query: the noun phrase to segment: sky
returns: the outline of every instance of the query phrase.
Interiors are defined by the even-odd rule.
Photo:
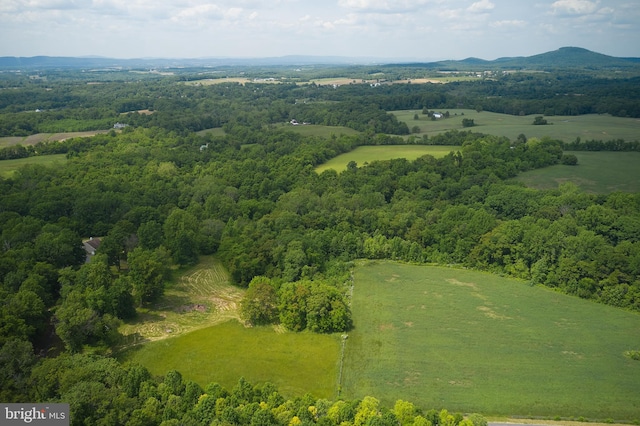
[[[640,0],[265,0],[0,0],[0,56],[101,56],[115,58],[257,58],[299,55],[420,60],[462,59],[472,57],[490,60],[502,57],[535,55],[567,46],[574,46],[617,57],[640,57]]]

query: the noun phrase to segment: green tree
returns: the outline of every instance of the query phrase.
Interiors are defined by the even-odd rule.
[[[263,325],[272,323],[278,319],[278,297],[277,292],[270,279],[263,277],[256,277],[249,283],[249,287],[240,304],[240,314],[243,320],[252,325]]]
[[[164,249],[160,248],[153,250],[148,250],[138,247],[129,253],[127,260],[129,267],[128,276],[132,286],[132,292],[135,303],[139,306],[157,301],[163,294],[165,283],[169,276],[169,259],[168,255]]]
[[[409,425],[414,424],[415,418],[418,414],[418,411],[413,403],[401,400],[397,400],[393,408],[393,412],[397,418],[401,425]]]
[[[561,158],[561,163],[564,165],[571,165],[573,166],[578,164],[578,157],[572,154],[563,154]]]
[[[279,295],[279,315],[280,323],[290,330],[295,331],[301,331],[305,329],[307,325],[306,319],[307,313],[307,299],[311,293],[308,285],[302,282],[296,283],[286,283],[280,288]]]
[[[165,245],[168,248],[175,263],[181,265],[187,265],[196,263],[198,258],[198,238],[197,238],[199,227],[198,220],[193,214],[181,209],[174,209],[169,215],[163,226],[164,231]]]
[[[36,364],[37,359],[34,353],[32,344],[28,341],[17,338],[11,338],[0,347],[0,383],[2,383],[2,387],[0,387],[0,400],[8,402],[17,402],[20,400],[27,400],[29,397],[29,379],[32,367]]]
[[[164,240],[164,236],[162,226],[161,224],[154,220],[150,220],[150,221],[142,223],[138,228],[137,233],[139,243],[142,248],[150,250],[158,248],[162,244]]]
[[[536,116],[534,119],[533,125],[546,125],[548,124],[547,120],[542,117],[544,116]]]

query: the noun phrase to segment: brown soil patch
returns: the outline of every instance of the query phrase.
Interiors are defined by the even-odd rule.
[[[477,290],[477,287],[475,283],[470,283],[462,282],[454,278],[450,278],[452,279],[447,279],[446,281],[452,284],[459,286],[469,287],[474,289]]]

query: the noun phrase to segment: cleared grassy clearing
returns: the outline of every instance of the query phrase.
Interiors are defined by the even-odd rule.
[[[380,73],[373,78],[365,79],[359,78],[339,77],[311,79],[311,80],[299,83],[300,84],[309,84],[313,83],[319,85],[337,85],[360,84],[373,84],[377,83],[388,84],[414,84],[437,83],[446,83],[458,81],[467,81],[478,80],[478,77],[466,76],[454,76],[454,75],[419,78],[386,81],[384,73]]]
[[[193,380],[203,386],[214,381],[231,390],[241,376],[254,384],[273,382],[285,396],[301,396],[308,392],[318,398],[335,398],[340,346],[340,335],[321,335],[310,333],[283,333],[271,327],[246,328],[236,321],[228,321],[221,324],[192,332],[179,337],[149,343],[129,350],[122,355],[121,359],[140,363],[145,366],[154,374],[163,374],[172,369],[180,371],[185,378]]]
[[[61,141],[76,137],[87,137],[94,136],[97,134],[103,134],[108,132],[110,130],[99,130],[95,131],[74,132],[54,133],[40,133],[24,137],[0,137],[0,147],[2,147],[20,144],[24,146],[30,145],[34,145],[40,142],[48,142]]]
[[[347,127],[341,126],[308,125],[298,125],[294,126],[290,124],[282,124],[280,127],[284,129],[293,131],[302,135],[308,136],[330,137],[333,135],[339,136],[340,135],[351,135],[359,133],[358,131]],[[226,134],[223,128],[213,128],[196,132],[197,134],[202,136],[210,133],[213,136],[225,136]]]
[[[639,419],[640,411],[637,396],[640,391],[640,363],[624,356],[624,351],[636,346],[640,325],[640,315],[597,304],[536,287],[531,287],[522,282],[474,271],[425,266],[403,265],[391,262],[371,262],[355,268],[355,289],[352,304],[355,326],[347,341],[342,389],[344,398],[360,398],[366,395],[377,395],[387,405],[398,399],[414,401],[424,407],[445,407],[452,411],[477,412],[495,415],[586,417],[592,419]]]
[[[340,135],[349,135],[358,134],[359,132],[353,129],[347,127],[341,126],[308,125],[299,125],[295,126],[289,125],[285,125],[286,129],[299,133],[305,136],[309,136],[330,137],[333,135],[339,136]]]
[[[51,166],[57,163],[63,163],[67,161],[65,154],[54,154],[56,155],[37,156],[18,159],[6,160],[0,160],[0,177],[9,178],[21,167],[28,164],[32,164],[46,166]]]
[[[333,169],[339,172],[345,170],[349,162],[354,161],[360,166],[362,166],[373,161],[400,158],[405,158],[408,160],[413,160],[424,155],[431,155],[437,158],[445,156],[450,152],[459,150],[461,147],[451,146],[411,145],[385,145],[383,146],[361,146],[347,153],[342,154],[317,167],[316,172],[321,173],[326,170]]]
[[[640,153],[636,152],[570,152],[578,157],[578,166],[568,166],[558,165],[530,171],[520,174],[516,179],[533,188],[542,189],[556,188],[560,184],[566,182],[573,182],[586,192],[606,194],[617,191],[630,192],[640,192]]]
[[[184,272],[176,281],[167,288],[163,297],[155,306],[139,310],[139,317],[136,321],[124,324],[119,331],[126,336],[126,344],[129,345],[163,339],[186,333],[200,328],[209,327],[233,319],[238,319],[238,304],[243,294],[243,290],[230,284],[229,276],[221,264],[213,256],[201,257],[201,262],[196,266]]]
[[[300,396],[308,392],[317,397],[335,397],[341,336],[309,333],[287,333],[280,327],[263,327],[247,328],[238,321],[238,303],[244,292],[230,284],[228,275],[220,263],[212,257],[203,257],[198,265],[186,271],[166,293],[156,307],[142,311],[138,321],[123,326],[120,331],[126,335],[130,346],[117,355],[121,360],[142,363],[154,374],[162,375],[173,368],[180,371],[184,377],[195,381],[204,387],[211,382],[217,382],[231,390],[241,376],[255,384],[271,381],[286,395]]]
[[[211,134],[213,136],[224,136],[227,134],[226,133],[222,127],[217,127],[219,128],[215,128],[207,129],[196,132],[197,135],[203,136],[207,134]]]
[[[421,130],[419,134],[426,134],[430,136],[454,129],[471,131],[500,136],[505,136],[512,140],[516,139],[519,134],[524,134],[529,138],[546,136],[568,142],[575,140],[577,136],[584,140],[600,140],[623,139],[629,141],[640,139],[640,119],[615,117],[604,114],[600,115],[594,114],[575,116],[548,116],[544,118],[551,124],[547,125],[533,125],[534,118],[541,114],[521,116],[515,116],[484,111],[480,112],[469,109],[450,109],[450,118],[444,119],[432,120],[418,110],[412,110],[392,111],[400,121],[406,122],[409,127],[419,126]],[[466,129],[462,127],[462,118],[473,119],[476,126]],[[419,116],[419,120],[414,119],[415,114]]]
[[[224,77],[226,78],[205,79],[193,81],[186,82],[183,84],[194,86],[204,86],[217,84],[230,83],[238,83],[242,85],[249,83],[280,83],[280,79],[268,78],[258,78],[254,79],[239,77]]]

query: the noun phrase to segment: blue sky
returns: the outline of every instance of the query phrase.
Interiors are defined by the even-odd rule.
[[[80,56],[95,55],[119,58],[156,57],[175,58],[228,57],[274,57],[288,55],[338,56],[420,60],[461,59],[472,56],[487,59],[509,56],[528,56],[557,49],[564,46],[577,46],[613,56],[640,56],[640,0],[300,0],[0,0],[0,56]]]

